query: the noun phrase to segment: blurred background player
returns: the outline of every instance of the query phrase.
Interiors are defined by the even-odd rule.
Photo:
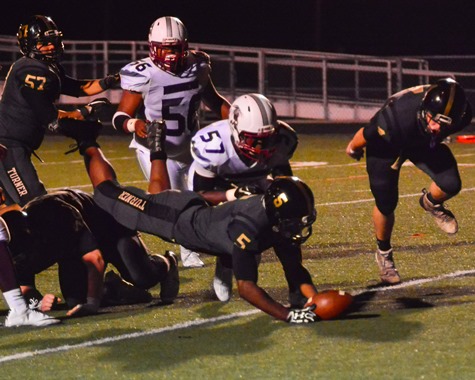
[[[444,207],[444,202],[458,194],[462,186],[456,160],[449,147],[443,142],[446,137],[460,131],[470,123],[472,118],[471,107],[460,84],[449,78],[444,78],[431,85],[422,85],[404,90],[390,97],[383,106],[373,117],[368,125],[356,132],[346,149],[346,153],[351,157],[358,160],[362,158],[366,146],[366,164],[371,190],[376,202],[373,212],[373,219],[377,244],[376,258],[382,282],[395,285],[401,281],[393,259],[393,250],[390,242],[395,220],[394,212],[398,201],[398,182],[402,165],[407,159],[433,179],[428,191],[424,189],[419,201],[422,208],[433,216],[439,228],[448,234],[455,234],[458,230],[458,223],[453,213]]]
[[[150,28],[148,39],[150,50],[149,57],[129,63],[120,72],[123,94],[116,113],[113,118],[113,125],[117,130],[134,134],[130,147],[135,149],[138,162],[147,180],[150,178],[150,156],[146,141],[146,120],[164,120],[167,125],[167,136],[166,141],[168,157],[167,165],[172,189],[187,189],[187,174],[192,160],[190,152],[190,138],[199,128],[199,110],[201,101],[220,118],[228,118],[229,102],[217,92],[210,75],[211,69],[210,57],[205,53],[188,49],[187,31],[182,22],[176,17],[161,17],[154,21]],[[180,247],[182,263],[183,267],[202,267],[204,264],[196,253]]]
[[[35,15],[19,27],[17,35],[19,46],[23,57],[12,64],[6,79],[0,104],[0,142],[8,148],[8,155],[0,164],[0,181],[5,193],[7,204],[15,204],[23,205],[36,196],[47,193],[39,178],[30,157],[40,146],[47,130],[67,134],[76,127],[76,123],[88,116],[104,103],[100,101],[70,112],[58,110],[54,104],[61,94],[78,97],[97,94],[117,84],[118,77],[111,76],[98,80],[78,80],[67,76],[60,62],[64,50],[62,33],[51,18],[43,15]]]
[[[298,144],[298,139],[294,130],[287,124],[277,119],[276,112],[272,103],[264,96],[260,94],[246,94],[239,97],[232,103],[228,120],[218,121],[201,129],[192,137],[191,150],[194,160],[190,168],[189,181],[189,188],[202,194],[214,204],[232,200],[249,194],[258,193],[263,194],[275,175],[293,175],[289,162]],[[230,299],[232,292],[232,281],[233,275],[231,262],[224,262],[222,257],[217,257],[216,262],[215,275],[213,281],[213,288],[219,300],[225,302]]]

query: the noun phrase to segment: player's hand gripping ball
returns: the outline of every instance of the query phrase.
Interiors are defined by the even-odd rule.
[[[353,298],[350,294],[340,290],[326,290],[318,293],[309,299],[305,305],[305,307],[315,304],[316,306],[314,312],[320,319],[324,320],[328,320],[336,318],[340,315],[352,304]]]

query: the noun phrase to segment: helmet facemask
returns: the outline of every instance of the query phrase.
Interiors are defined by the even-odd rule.
[[[271,102],[264,96],[260,94],[246,94],[236,99],[231,106],[228,119],[231,130],[232,140],[237,152],[246,164],[251,167],[259,163],[264,163],[268,161],[275,151],[277,140],[277,118],[275,109]]]
[[[312,225],[316,220],[317,213],[315,207],[313,194],[310,188],[296,177],[276,177],[266,191],[264,198],[264,204],[266,209],[266,213],[272,226],[272,230],[277,233],[283,238],[293,244],[302,244],[312,235]]]
[[[150,57],[154,64],[166,71],[175,74],[180,73],[185,65],[185,59],[188,53],[188,43],[178,43],[168,44],[152,41],[149,44],[150,53]]]
[[[446,78],[440,80],[434,85],[429,88],[422,100],[418,116],[420,124],[424,132],[435,136],[441,132],[448,132],[449,129],[456,126],[462,119],[465,113],[467,106],[466,96],[462,87],[451,78]],[[432,122],[439,124],[440,128],[436,131],[432,130],[428,125]]]
[[[239,151],[240,155],[247,158],[249,163],[254,164],[258,162],[267,162],[272,156],[275,151],[275,144],[276,140],[275,129],[273,126],[267,126],[266,131],[259,133],[254,133],[243,131],[233,133],[233,142]]]
[[[175,75],[183,71],[188,53],[188,47],[187,30],[181,21],[174,17],[167,16],[159,18],[151,25],[148,38],[149,44],[149,55],[153,63],[165,71]]]
[[[286,239],[290,240],[294,244],[302,244],[311,236],[312,232],[312,225],[316,220],[316,211],[313,209],[313,213],[299,218],[279,219],[273,227],[273,231],[277,232]]]

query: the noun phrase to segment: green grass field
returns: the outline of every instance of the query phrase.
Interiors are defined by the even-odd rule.
[[[318,214],[313,235],[304,247],[304,262],[319,289],[339,288],[354,293],[356,301],[351,313],[341,319],[304,326],[289,325],[275,320],[242,301],[235,292],[231,302],[223,305],[214,299],[210,289],[215,259],[205,255],[206,268],[181,270],[181,289],[179,297],[173,305],[162,306],[157,301],[150,304],[106,308],[97,316],[72,319],[64,318],[65,309],[51,313],[64,320],[60,326],[39,329],[0,327],[0,371],[2,379],[34,379],[47,378],[68,379],[100,378],[105,379],[303,379],[475,379],[475,348],[475,284],[473,202],[475,187],[475,145],[454,143],[450,145],[458,159],[465,190],[447,204],[459,220],[460,232],[454,237],[445,236],[417,203],[422,189],[430,184],[428,178],[411,165],[403,167],[393,243],[396,263],[404,282],[399,286],[388,288],[379,287],[377,268],[373,258],[375,246],[372,229],[371,212],[373,205],[364,164],[353,161],[343,153],[351,135],[301,135],[299,147],[293,159],[294,173],[306,181],[314,191]],[[46,163],[37,163],[37,170],[49,190],[66,186],[92,191],[79,153],[64,156],[70,140],[48,136],[39,153]],[[106,155],[115,167],[121,182],[147,188],[126,138],[103,136],[100,141]],[[286,285],[282,269],[270,250],[263,255],[259,283],[276,299],[286,302]],[[40,291],[59,293],[56,270],[54,266],[37,277]],[[178,248],[146,234],[145,241],[154,252]],[[1,320],[6,314],[6,306],[0,303]],[[158,288],[151,291],[158,297]]]

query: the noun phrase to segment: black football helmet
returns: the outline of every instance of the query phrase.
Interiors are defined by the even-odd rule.
[[[22,54],[31,58],[52,62],[59,60],[64,52],[63,34],[57,27],[55,23],[50,17],[41,15],[35,15],[26,23],[20,25],[17,35],[18,43]],[[42,53],[40,48],[51,43],[54,47],[54,50],[49,53]]]
[[[468,104],[464,90],[456,81],[450,78],[445,78],[439,80],[427,90],[422,100],[419,113],[419,118],[424,130],[428,133],[427,124],[427,116],[441,125],[441,130],[455,126],[460,123],[467,109]]]
[[[284,176],[280,177],[276,177],[266,191],[264,197],[264,203],[267,215],[272,225],[272,229],[286,239],[291,240],[292,243],[301,244],[305,242],[312,234],[312,225],[315,221],[317,215],[315,207],[313,194],[310,188],[306,184],[296,177]]]
[[[6,223],[6,224],[10,238],[9,245],[10,250],[14,257],[15,255],[21,254],[31,249],[31,240],[29,231],[27,223],[27,214],[19,210],[13,209],[7,211],[0,215],[1,219],[2,217]]]

